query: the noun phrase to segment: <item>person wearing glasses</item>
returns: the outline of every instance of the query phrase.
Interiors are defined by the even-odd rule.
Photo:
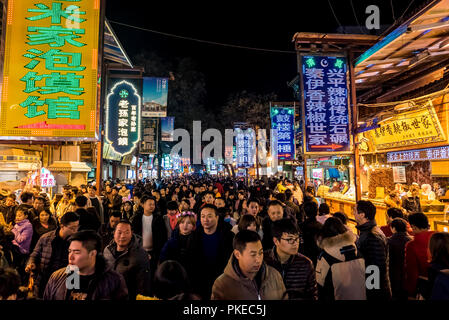
[[[264,251],[264,261],[270,266],[274,268],[281,274],[290,300],[318,300],[318,292],[313,262],[308,258],[298,252],[300,240],[298,226],[290,219],[283,219],[273,222],[272,231],[273,241],[275,245],[271,250]]]

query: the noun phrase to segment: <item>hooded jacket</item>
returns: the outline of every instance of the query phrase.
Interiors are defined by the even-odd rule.
[[[121,274],[124,278],[128,288],[129,300],[135,300],[137,294],[150,295],[151,280],[150,261],[148,255],[142,247],[140,237],[133,235],[127,250],[120,253],[117,252],[117,245],[114,241],[104,249],[104,257],[109,267]]]
[[[373,220],[356,227],[360,232],[360,236],[356,243],[357,247],[365,261],[365,266],[376,266],[379,268],[380,276],[380,289],[367,289],[367,300],[391,300],[391,291],[389,275],[389,254],[387,240],[385,236],[377,225],[375,221]],[[367,273],[366,276],[368,277],[371,275]]]
[[[360,255],[355,244],[356,236],[350,231],[346,232],[332,237],[322,239],[318,243],[322,251],[317,260],[316,273],[317,282],[319,287],[320,300],[366,300],[365,277],[365,264],[364,260]]]
[[[126,300],[128,297],[128,290],[123,276],[107,266],[106,262],[101,255],[97,255],[95,269],[95,278],[91,280],[88,286],[88,295],[86,300]],[[52,274],[45,289],[43,297],[44,300],[68,300],[68,294],[66,284],[67,277],[66,268],[61,268]]]
[[[318,300],[318,293],[314,267],[312,262],[310,259],[299,253],[292,255],[286,263],[282,265],[276,250],[276,245],[272,249],[264,253],[264,261],[270,266],[276,269],[281,274],[286,288],[289,293],[289,299],[304,300]]]
[[[211,300],[282,300],[285,296],[286,290],[281,276],[277,270],[263,262],[259,271],[253,280],[246,278],[242,273],[239,267],[238,261],[232,254],[224,271],[224,273],[217,278],[213,286]]]

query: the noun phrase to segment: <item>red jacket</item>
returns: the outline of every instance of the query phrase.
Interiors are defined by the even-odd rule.
[[[434,231],[425,231],[414,235],[414,240],[407,242],[405,249],[405,285],[409,296],[416,296],[416,289],[417,281],[419,276],[427,277],[427,270],[429,266],[430,256],[428,248],[429,241]]]

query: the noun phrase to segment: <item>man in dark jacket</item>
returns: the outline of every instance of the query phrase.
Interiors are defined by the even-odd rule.
[[[124,278],[128,288],[129,300],[136,300],[137,293],[146,296],[151,296],[151,282],[150,261],[148,255],[142,247],[140,238],[132,233],[131,224],[127,221],[121,220],[115,228],[114,237],[114,241],[105,248],[104,253],[104,257],[111,268],[121,274]]]
[[[3,215],[4,219],[7,224],[14,224],[15,220],[15,211],[18,205],[16,201],[16,199],[15,194],[11,194],[6,197],[5,202],[3,206],[1,206],[0,211]]]
[[[377,225],[375,220],[376,208],[370,201],[358,200],[354,216],[357,223],[357,228],[360,232],[359,238],[356,243],[357,247],[365,261],[365,267],[370,268],[371,266],[375,267],[374,273],[368,273],[366,274],[368,282],[373,282],[373,286],[367,285],[367,300],[391,300],[391,291],[388,266],[389,268],[389,259],[387,239]],[[380,277],[380,281],[373,281],[372,276],[376,277],[377,273]],[[375,286],[376,282],[381,285],[377,288]],[[376,269],[378,270],[376,275]]]
[[[193,292],[198,294],[204,299],[209,299],[211,294],[211,289],[215,280],[223,271],[231,255],[233,249],[232,242],[234,234],[231,230],[230,224],[222,222],[219,223],[219,217],[215,205],[205,204],[201,210],[200,217],[201,224],[198,227],[193,236],[190,248],[188,249],[191,261],[192,270],[187,270],[188,274],[192,276]]]
[[[52,274],[46,287],[43,298],[45,300],[85,300],[89,301],[96,300],[126,300],[128,297],[128,290],[123,276],[107,266],[105,259],[101,256],[101,239],[93,230],[85,230],[75,234],[70,238],[69,255],[69,266],[66,268],[62,268]],[[78,286],[74,285],[73,288],[67,286],[67,282],[68,274],[67,269],[75,268],[76,272],[70,276],[79,277],[79,282],[74,281]]]
[[[401,218],[396,218],[391,221],[390,226],[393,235],[388,239],[389,255],[389,273],[393,300],[407,300],[407,293],[405,289],[405,276],[404,272],[405,260],[405,249],[406,243],[412,240],[412,237],[407,234],[407,222]]]
[[[315,267],[316,265],[318,256],[321,250],[318,246],[316,240],[318,234],[322,227],[322,224],[317,221],[316,217],[318,213],[318,207],[317,203],[313,201],[309,201],[305,198],[303,206],[304,213],[306,217],[305,221],[299,225],[302,237],[301,242],[300,248],[300,252],[307,257],[312,260]]]
[[[110,244],[114,237],[114,232],[115,228],[120,221],[121,219],[121,212],[117,210],[115,210],[111,212],[108,223],[104,224],[100,227],[99,234],[102,239],[103,250],[105,249],[104,248]]]
[[[299,244],[300,240],[298,227],[291,219],[283,219],[274,222],[272,228],[272,235],[275,246],[270,250],[264,252],[264,259],[267,264],[275,268],[281,274],[290,299],[295,300],[318,300],[318,292],[315,274],[315,270],[311,260],[298,252]]]
[[[73,212],[68,212],[61,217],[60,227],[41,236],[29,258],[25,271],[34,273],[35,282],[35,286],[37,289],[36,295],[40,298],[42,297],[47,281],[53,272],[68,265],[68,253],[69,243],[68,238],[72,235],[77,232],[79,225],[79,215]]]
[[[273,237],[271,232],[272,224],[276,221],[285,218],[293,219],[291,220],[295,222],[295,218],[284,211],[286,207],[279,200],[273,200],[268,203],[267,208],[268,216],[262,221],[262,225],[263,235],[262,243],[264,250],[268,250],[274,247]]]
[[[151,271],[153,275],[157,267],[157,262],[158,262],[160,253],[167,239],[167,232],[165,223],[162,216],[156,210],[156,201],[155,197],[144,195],[141,200],[142,211],[137,212],[132,221],[132,228],[133,232],[142,238],[142,244],[144,249],[151,256]]]
[[[91,230],[96,231],[100,228],[101,224],[99,219],[96,214],[88,211],[87,208],[87,202],[88,200],[86,196],[80,195],[75,198],[75,202],[76,208],[75,212],[80,216],[80,222],[79,231],[86,230]]]

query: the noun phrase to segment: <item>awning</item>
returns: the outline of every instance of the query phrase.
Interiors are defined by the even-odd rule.
[[[123,48],[119,40],[107,19],[105,19],[104,45],[104,53],[105,59],[120,63],[126,66],[133,68],[133,64]]]
[[[431,2],[412,17],[360,56],[355,63],[355,81],[358,89],[368,89],[383,85],[387,85],[397,80],[403,84],[404,80],[411,79],[423,71],[431,71],[439,68],[449,57],[449,0],[436,0]],[[414,83],[416,88],[436,80],[442,74],[441,70],[428,78]]]

